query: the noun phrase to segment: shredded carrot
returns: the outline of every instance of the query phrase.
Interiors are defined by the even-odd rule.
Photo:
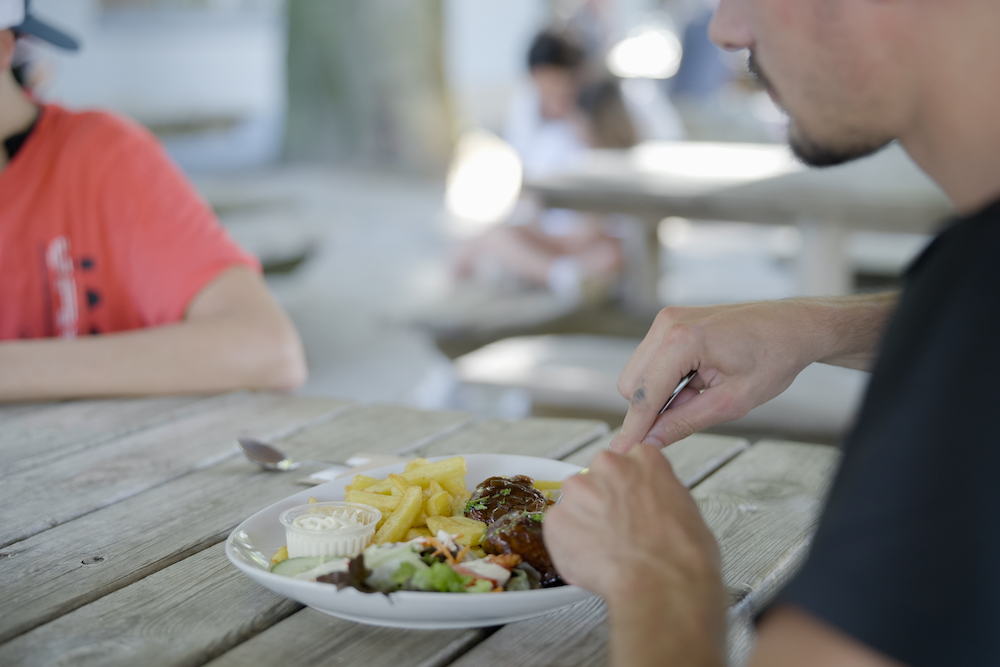
[[[465,545],[454,559],[459,563],[463,562],[464,558],[469,551],[470,547]]]
[[[455,557],[451,554],[450,550],[440,543],[436,538],[430,537],[427,542],[437,549],[432,554],[432,556],[443,555],[448,563],[453,565],[457,564]]]
[[[499,587],[495,587],[491,592],[504,592],[504,589],[505,588],[497,586]]]

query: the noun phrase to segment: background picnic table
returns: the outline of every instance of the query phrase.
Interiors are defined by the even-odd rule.
[[[89,401],[0,406],[0,665],[309,665],[600,665],[606,661],[607,624],[603,602],[593,599],[542,617],[497,628],[428,631],[371,627],[326,616],[257,585],[226,561],[223,542],[236,525],[255,512],[299,490],[301,474],[265,472],[235,451],[234,437],[245,434],[274,443],[294,458],[341,462],[357,453],[431,456],[447,454],[502,453],[552,457],[586,465],[593,454],[607,447],[611,436],[604,422],[568,419],[483,420],[464,413],[435,412],[270,393],[241,393],[218,396]],[[817,445],[696,435],[665,450],[680,478],[690,487],[722,549],[725,581],[731,597],[730,651],[736,665],[753,642],[746,620],[772,596],[805,554],[837,455],[835,448]]]

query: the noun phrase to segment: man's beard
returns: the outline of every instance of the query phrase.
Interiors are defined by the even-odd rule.
[[[793,154],[802,162],[811,167],[825,167],[838,165],[871,155],[887,145],[892,139],[869,141],[837,146],[822,143],[814,140],[804,134],[795,119],[789,114],[790,119],[788,135],[788,142]],[[751,51],[747,61],[747,69],[754,82],[763,90],[775,90]]]

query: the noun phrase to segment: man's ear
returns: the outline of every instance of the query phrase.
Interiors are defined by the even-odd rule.
[[[10,70],[12,66],[16,39],[13,30],[9,29],[0,30],[0,72]]]

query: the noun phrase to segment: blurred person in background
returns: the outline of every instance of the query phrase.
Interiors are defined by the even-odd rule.
[[[1000,4],[993,0],[721,0],[711,25],[712,40],[729,50],[749,49],[751,72],[790,116],[789,141],[796,155],[812,166],[835,165],[870,154],[894,140],[944,189],[960,213],[906,271],[903,292],[833,298],[806,298],[711,307],[664,309],[622,373],[618,388],[630,403],[624,425],[607,452],[596,455],[587,474],[566,481],[561,504],[547,512],[543,536],[564,579],[599,593],[608,605],[613,665],[725,665],[726,603],[719,549],[696,504],[658,449],[713,424],[736,419],[786,389],[801,370],[814,361],[873,371],[858,419],[843,446],[843,455],[806,562],[758,620],[758,642],[748,664],[776,666],[996,665],[1000,654],[1000,580],[997,576],[1000,448],[995,444],[1000,433],[1000,352],[1000,268],[1000,90],[994,74],[1000,69]],[[658,413],[679,380],[694,369],[698,374],[668,411]]]
[[[217,392],[238,389],[279,389],[295,387],[305,381],[305,360],[296,330],[266,289],[257,260],[237,246],[149,132],[127,121],[103,112],[73,112],[53,104],[39,103],[21,84],[30,80],[30,63],[20,62],[17,41],[26,35],[75,51],[77,41],[33,17],[26,0],[0,0],[0,401],[124,395]]]
[[[570,35],[548,29],[535,37],[526,58],[531,82],[513,98],[504,137],[519,155],[526,179],[536,178],[574,167],[591,148],[628,148],[637,142],[636,130],[615,79],[594,76],[587,65],[587,55]],[[559,209],[542,209],[536,201],[523,195],[509,221],[463,246],[456,265],[459,275],[478,273],[512,275],[532,285],[546,286],[556,295],[568,301],[578,301],[586,295],[598,297],[606,293],[622,271],[623,257],[619,231],[606,217]]]

